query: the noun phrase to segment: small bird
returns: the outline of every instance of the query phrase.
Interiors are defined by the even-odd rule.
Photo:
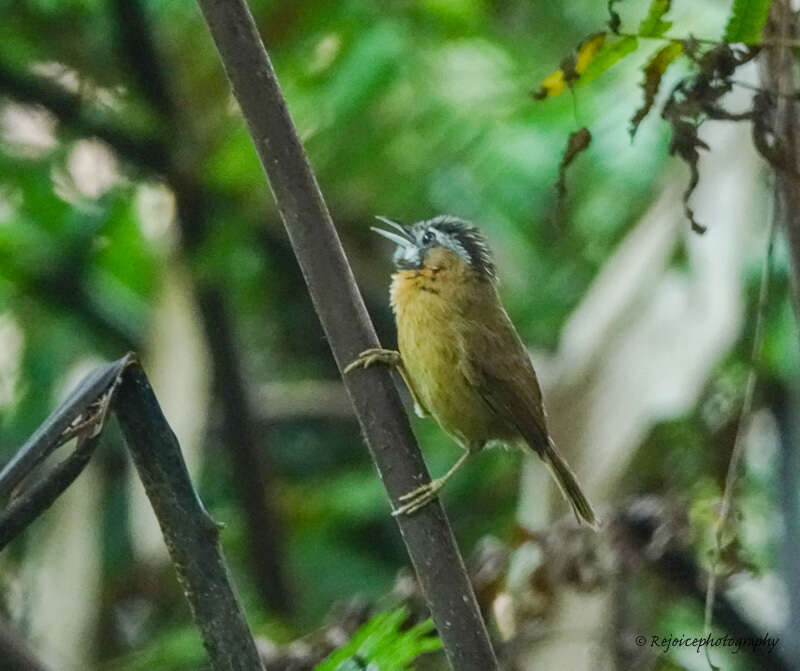
[[[578,520],[597,528],[597,518],[571,469],[558,452],[548,431],[540,386],[526,350],[498,296],[496,268],[485,238],[475,226],[459,218],[443,215],[407,226],[386,217],[376,217],[392,229],[371,228],[397,245],[393,259],[397,270],[392,277],[390,300],[396,319],[399,351],[376,348],[366,350],[345,368],[345,372],[379,363],[396,368],[412,395],[417,415],[430,415],[465,451],[446,474],[400,497],[402,504],[392,514],[412,514],[433,499],[444,484],[473,455],[493,441],[530,448],[543,459]]]

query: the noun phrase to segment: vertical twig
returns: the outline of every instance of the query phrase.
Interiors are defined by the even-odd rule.
[[[713,550],[705,600],[704,627],[706,634],[711,632],[717,581],[717,570],[722,548],[722,538],[728,523],[733,500],[733,493],[738,477],[738,471],[745,442],[745,431],[749,422],[758,374],[757,368],[762,344],[766,309],[768,297],[772,255],[776,226],[778,204],[777,199],[773,203],[773,212],[770,218],[767,243],[762,265],[755,324],[745,392],[737,423],[733,447],[727,471],[720,512],[715,529]],[[711,667],[715,668],[710,660],[709,646],[705,646],[705,653]]]
[[[138,473],[158,519],[168,549],[215,671],[253,671],[263,668],[252,636],[232,587],[218,544],[219,528],[205,510],[193,487],[176,438],[164,417],[144,372],[137,363],[132,363],[127,369],[115,397],[114,408]]]
[[[365,348],[379,344],[324,201],[300,143],[273,70],[249,10],[243,0],[198,0],[253,138],[255,147],[270,183],[277,205],[305,278],[313,302],[340,370]],[[397,519],[451,666],[459,671],[490,671],[498,666],[462,560],[441,505],[436,501],[414,515]],[[399,496],[430,479],[388,371],[372,369],[346,376],[345,382],[375,463],[392,500],[396,505]]]
[[[792,45],[797,37],[796,20],[789,0],[773,0],[764,36],[766,42],[772,45],[764,49],[764,58],[762,62],[762,79],[766,90],[770,91],[775,98],[775,113],[772,127],[775,146],[781,161],[773,165],[775,180],[775,196],[780,219],[778,223],[787,239],[790,256],[795,314],[800,320],[800,156],[797,134],[797,104],[796,99],[797,67]]]
[[[800,641],[797,636],[800,626],[800,496],[798,492],[798,474],[800,474],[800,453],[798,441],[797,420],[795,413],[797,398],[796,391],[780,383],[773,394],[772,409],[776,418],[780,440],[778,467],[778,485],[776,494],[777,504],[781,510],[783,536],[780,542],[781,571],[783,575],[788,599],[788,615],[784,638],[788,657],[800,660]]]
[[[632,552],[633,556],[643,558],[655,577],[668,589],[701,605],[705,600],[705,594],[701,586],[704,571],[682,542],[665,541],[674,532],[669,530],[669,524],[664,516],[655,516],[635,504],[623,507],[613,518],[613,525],[622,533],[615,535],[615,545],[627,555]],[[759,624],[747,618],[725,594],[721,594],[714,602],[714,618],[722,629],[735,639],[744,640],[754,640],[764,635],[764,631],[759,629]],[[754,670],[773,671],[798,671],[791,658],[782,653],[783,643],[781,639],[780,648],[770,651],[765,648],[742,647],[741,654],[747,657],[746,668]],[[652,553],[652,542],[657,535],[663,551]],[[625,669],[634,668],[630,664],[619,668]],[[660,652],[655,652],[655,656],[660,656]]]
[[[773,0],[764,36],[770,46],[765,51],[761,71],[763,86],[775,96],[775,111],[773,123],[774,144],[780,155],[780,162],[773,166],[775,183],[774,194],[779,214],[779,224],[787,239],[790,258],[792,298],[796,318],[800,323],[800,150],[798,145],[797,88],[798,83],[796,53],[798,32],[796,15],[792,8],[792,0]],[[797,446],[788,443],[795,434],[790,420],[796,408],[788,408],[797,401],[790,393],[782,399],[778,420],[781,425],[781,480],[783,520],[785,530],[783,567],[786,577],[790,608],[790,625],[800,617],[800,577],[791,573],[791,568],[797,565],[797,558],[791,555],[791,549],[796,546],[798,537],[796,504],[797,500],[796,487]],[[795,640],[788,642],[790,655],[800,649],[794,630],[789,626]]]

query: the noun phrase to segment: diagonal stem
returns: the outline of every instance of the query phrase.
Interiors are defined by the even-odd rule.
[[[245,118],[321,322],[340,371],[361,351],[379,344],[323,198],[303,150],[276,77],[247,5],[243,0],[198,0]],[[435,501],[415,514],[397,520],[451,666],[459,671],[493,671],[497,663],[462,560],[441,505]],[[395,508],[401,495],[430,480],[388,370],[369,369],[345,376],[345,383],[375,463]]]

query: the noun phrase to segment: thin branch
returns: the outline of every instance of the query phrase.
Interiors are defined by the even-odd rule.
[[[74,451],[43,478],[29,489],[12,500],[10,504],[0,515],[0,551],[32,522],[50,507],[66,488],[70,486],[84,469],[93,454],[99,440],[95,438],[80,440]]]
[[[764,93],[768,93],[777,97],[783,97],[795,100],[800,96],[800,92],[796,91],[790,92],[774,91],[739,80],[730,79],[730,84],[756,92]],[[751,120],[753,112],[749,111],[740,115],[743,118],[740,120]]]
[[[749,422],[758,374],[758,364],[763,338],[772,256],[776,226],[777,213],[773,212],[769,225],[767,245],[763,259],[753,338],[749,364],[749,369],[745,392],[737,424],[733,447],[727,471],[724,490],[719,517],[716,526],[714,537],[714,545],[705,599],[704,626],[706,634],[711,632],[712,621],[717,582],[717,571],[722,549],[722,538],[728,523],[733,501],[733,493],[738,477],[738,470],[745,443],[745,431]],[[706,647],[707,658],[710,653]],[[777,200],[773,208],[777,208]]]
[[[775,177],[775,197],[780,217],[779,225],[787,239],[791,261],[793,300],[796,318],[800,319],[800,146],[797,135],[797,101],[780,95],[776,101],[772,130],[775,145],[780,151],[779,161],[771,161]],[[761,75],[767,89],[781,93],[797,91],[797,68],[794,55],[788,47],[765,49]],[[773,0],[765,34],[787,40],[796,37],[795,19],[789,2],[785,0]]]
[[[664,35],[641,35],[636,33],[620,31],[614,34],[624,38],[645,39],[649,39],[666,42],[684,42],[690,40],[702,44],[706,44],[712,46],[718,46],[725,43],[721,41],[708,38],[701,38],[691,35],[687,37],[676,37]]]
[[[771,407],[776,419],[779,436],[778,485],[776,489],[776,503],[781,511],[783,533],[779,547],[780,567],[786,589],[788,605],[787,610],[787,623],[784,629],[788,654],[796,659],[800,659],[800,642],[795,633],[800,630],[800,497],[798,491],[798,474],[800,474],[800,443],[798,439],[796,410],[797,404],[796,392],[788,388],[783,383],[777,383],[773,389]]]
[[[10,491],[35,469],[48,454],[66,439],[77,436],[80,442],[76,452],[9,506],[0,519],[0,536],[3,545],[30,524],[78,475],[89,459],[102,430],[108,410],[113,409],[120,423],[129,450],[159,522],[167,547],[214,668],[218,671],[255,671],[263,668],[253,639],[234,591],[219,546],[219,528],[205,510],[192,484],[178,443],[158,404],[144,372],[132,353],[116,361],[102,366],[88,375],[42,425],[0,473],[0,490]]]
[[[379,344],[335,229],[292,122],[274,72],[247,5],[241,0],[198,0],[247,123],[319,317],[340,371],[362,350]],[[451,667],[460,671],[490,671],[498,666],[458,549],[441,506],[436,500],[412,516],[400,516],[397,521],[421,583]],[[389,372],[372,368],[346,376],[345,382],[375,463],[393,504],[398,506],[398,497],[430,479]]]
[[[107,406],[103,407],[101,414],[97,415],[98,399],[104,399],[108,391],[113,388],[132,355],[128,355],[119,360],[96,369],[84,378],[81,382],[39,427],[29,439],[0,471],[0,500],[13,492],[32,471],[37,467],[56,449],[69,440],[71,430],[80,419],[94,416],[98,421],[101,429]],[[110,396],[107,401],[103,401],[104,405],[110,402]]]
[[[637,33],[625,32],[620,31],[614,34],[624,37],[669,42],[685,42],[690,41],[711,46],[731,45],[738,44],[709,38],[701,38],[693,35],[683,36],[655,35],[642,35]],[[761,42],[746,45],[752,47],[777,47],[800,48],[800,40],[788,38],[773,37],[762,39]]]
[[[116,394],[114,409],[144,488],[156,514],[168,549],[215,670],[252,671],[263,668],[253,638],[233,589],[219,546],[219,528],[205,510],[193,487],[176,438],[164,416],[142,368],[136,363],[130,363]]]

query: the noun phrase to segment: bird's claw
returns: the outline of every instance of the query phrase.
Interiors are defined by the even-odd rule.
[[[391,516],[410,515],[417,511],[432,501],[437,495],[443,484],[444,478],[439,478],[423,485],[399,497],[399,501],[404,503],[393,511]]]
[[[367,368],[377,363],[381,363],[393,367],[398,365],[401,361],[399,352],[380,348],[369,348],[360,353],[356,358],[345,367],[343,373],[346,374],[359,367]]]

